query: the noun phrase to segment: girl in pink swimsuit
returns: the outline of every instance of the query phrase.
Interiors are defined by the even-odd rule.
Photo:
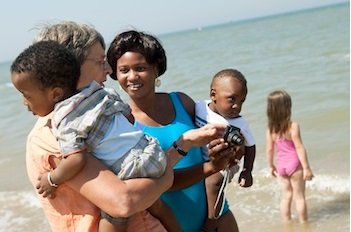
[[[268,127],[266,133],[266,151],[268,163],[270,168],[270,172],[275,178],[277,173],[281,182],[282,192],[280,208],[281,212],[282,220],[286,222],[291,220],[291,207],[292,201],[294,198],[300,224],[307,222],[307,209],[305,195],[305,184],[306,180],[312,180],[313,174],[308,161],[306,150],[302,142],[298,123],[291,120],[291,98],[287,92],[282,90],[277,90],[269,94],[267,100],[267,107]],[[274,154],[276,154],[276,158],[274,163]]]
[[[283,138],[279,138],[275,140],[276,156],[276,167],[277,173],[281,176],[290,176],[299,168],[301,164],[296,150],[293,141],[288,139]]]

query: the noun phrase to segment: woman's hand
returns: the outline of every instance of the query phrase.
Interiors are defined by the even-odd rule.
[[[186,132],[179,138],[178,143],[182,148],[186,151],[190,150],[191,147],[199,146],[203,146],[207,144],[211,141],[218,138],[222,137],[226,126],[221,124],[206,124],[206,125],[200,128],[190,130]]]
[[[210,158],[208,163],[210,166],[213,173],[215,173],[226,168],[227,167],[237,163],[236,162],[233,158],[236,151],[236,147],[235,146],[231,146],[226,142],[225,142],[223,138],[219,138],[221,139],[216,139],[211,141],[208,145],[208,152],[209,158]]]

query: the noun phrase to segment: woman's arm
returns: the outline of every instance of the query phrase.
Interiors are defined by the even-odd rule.
[[[184,107],[188,113],[191,117],[193,122],[195,122],[195,103],[193,99],[189,96],[184,93],[180,92],[178,92],[178,94],[181,100]]]
[[[174,181],[172,186],[169,191],[175,191],[189,186],[197,182],[202,180],[211,175],[223,169],[227,166],[231,159],[235,148],[233,147],[229,147],[228,143],[225,143],[223,138],[213,140],[209,144],[209,154],[210,160],[201,164],[193,166],[189,168],[175,170],[174,175]]]

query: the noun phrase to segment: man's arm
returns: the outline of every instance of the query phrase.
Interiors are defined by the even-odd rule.
[[[145,209],[152,205],[161,194],[169,189],[173,182],[173,167],[180,158],[182,157],[173,146],[166,152],[168,159],[168,164],[165,174],[161,177],[156,179],[144,178],[131,179],[123,181],[118,178],[110,171],[103,164],[89,154],[85,167],[72,179],[67,182],[69,186],[81,194],[102,210],[114,217],[128,217],[135,213]],[[223,133],[224,127],[221,125],[210,125],[197,129],[191,130],[182,135],[178,140],[178,145],[187,151],[194,146],[201,146],[218,137],[218,134]],[[222,144],[211,149],[213,153],[227,145]]]
[[[143,210],[151,206],[156,199],[158,199],[161,194],[169,188],[173,180],[173,176],[172,167],[167,167],[167,170],[163,176],[157,179],[145,178],[139,178],[122,181],[118,177],[99,161],[89,154],[87,160],[85,167],[74,177],[66,183],[73,189],[77,191],[102,210],[114,217],[128,217],[135,213]]]

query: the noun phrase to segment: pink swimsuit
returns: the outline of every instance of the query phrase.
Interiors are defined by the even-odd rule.
[[[294,144],[292,140],[285,139],[280,138],[275,141],[276,149],[276,166],[278,174],[282,176],[290,176],[299,168],[301,164],[298,157]]]

